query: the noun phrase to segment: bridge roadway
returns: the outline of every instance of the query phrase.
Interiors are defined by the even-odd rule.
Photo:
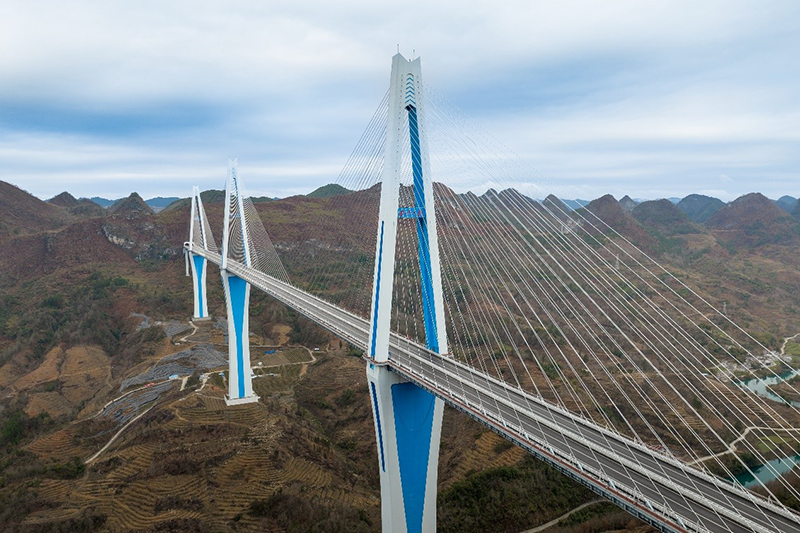
[[[689,466],[545,401],[448,357],[431,352],[422,346],[393,333],[390,344],[390,368],[399,373],[571,477],[633,514],[663,531],[760,532],[800,533],[800,516],[747,490]],[[270,276],[229,260],[228,270],[356,346],[365,349],[368,339],[369,323],[364,319]],[[203,250],[189,250],[204,256],[217,265],[221,264],[221,255]]]

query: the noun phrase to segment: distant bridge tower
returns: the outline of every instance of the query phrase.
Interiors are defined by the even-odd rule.
[[[439,450],[443,407],[442,401],[418,386],[403,379],[385,365],[388,361],[398,219],[408,219],[416,225],[426,341],[429,350],[445,354],[447,350],[435,210],[427,150],[423,93],[420,58],[410,61],[397,53],[392,61],[387,132],[376,255],[367,369],[378,446],[381,489],[383,532],[402,533],[431,532],[436,530],[436,500]],[[410,159],[413,176],[414,206],[399,206],[403,155]],[[405,145],[411,154],[401,153]]]
[[[189,252],[187,252],[187,277],[189,273],[190,268],[193,278],[194,304],[193,320],[205,320],[209,319],[206,288],[207,266],[207,261],[205,257],[196,254],[191,251],[200,248],[204,250],[216,252],[217,248],[208,224],[200,195],[199,188],[194,186],[191,201],[191,218],[189,234]]]
[[[259,398],[253,392],[252,385],[249,340],[249,311],[250,283],[228,272],[228,262],[230,258],[248,267],[252,266],[250,241],[244,213],[243,196],[238,171],[238,160],[229,160],[225,196],[223,240],[221,258],[221,272],[227,308],[229,357],[228,394],[225,400],[227,405],[233,405],[256,402]]]

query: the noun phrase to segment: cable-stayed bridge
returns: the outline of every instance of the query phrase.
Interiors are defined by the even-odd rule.
[[[578,218],[553,201],[535,202],[516,191],[459,194],[433,183],[426,118],[438,112],[427,106],[419,60],[408,61],[398,54],[393,60],[391,87],[343,173],[362,180],[354,189],[372,190],[367,176],[380,176],[381,186],[372,218],[357,215],[369,192],[345,206],[354,232],[368,221],[375,235],[374,261],[361,270],[371,270],[371,295],[355,294],[357,303],[333,302],[293,284],[253,205],[243,190],[236,162],[230,162],[226,192],[222,248],[216,248],[198,190],[193,194],[190,237],[185,246],[194,278],[196,319],[208,316],[204,282],[209,261],[221,268],[228,313],[230,369],[228,403],[257,401],[250,380],[248,308],[250,286],[264,291],[365,352],[378,447],[384,531],[435,531],[437,461],[443,403],[457,408],[638,517],[664,531],[800,531],[800,518],[768,492],[759,495],[725,479],[742,460],[722,447],[743,427],[770,427],[782,435],[794,430],[791,406],[773,406],[705,374],[712,368],[720,375],[749,347],[748,336],[725,333],[732,327],[680,293],[690,288],[654,273],[625,238],[611,239],[599,219]],[[476,164],[461,155],[445,159],[452,169]],[[314,279],[331,281],[331,272],[321,272]],[[759,447],[743,442],[745,450],[757,454]]]

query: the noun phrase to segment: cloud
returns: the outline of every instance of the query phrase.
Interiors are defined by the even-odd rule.
[[[222,3],[175,2],[8,1],[0,9],[0,179],[15,180],[42,197],[68,189],[76,194],[120,196],[140,187],[143,195],[183,195],[193,179],[205,187],[221,187],[227,155],[239,155],[248,188],[255,193],[280,196],[307,191],[334,180],[387,88],[389,60],[399,42],[405,55],[422,54],[426,82],[545,176],[541,181],[566,195],[649,194],[680,195],[719,188],[721,174],[737,178],[722,188],[734,195],[760,187],[768,195],[796,194],[797,170],[800,166],[800,97],[796,90],[800,77],[792,66],[800,50],[800,4],[789,1],[753,2],[626,1],[502,2],[409,1],[401,11],[382,3],[347,0],[338,3],[240,0]]]

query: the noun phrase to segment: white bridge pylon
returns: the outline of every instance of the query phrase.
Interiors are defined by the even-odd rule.
[[[217,248],[210,230],[200,195],[199,188],[195,185],[191,199],[191,213],[189,235],[188,250],[185,255],[187,263],[187,277],[190,270],[193,280],[194,303],[193,320],[209,320],[206,286],[207,270],[207,259],[202,255],[195,254],[194,250],[199,248],[203,250],[216,252]]]
[[[227,311],[229,359],[228,393],[225,399],[227,405],[234,405],[257,402],[259,398],[253,392],[249,340],[249,303],[251,286],[248,282],[230,273],[227,268],[229,258],[248,267],[252,266],[251,252],[247,225],[245,220],[242,189],[238,171],[238,160],[229,160],[225,196],[223,236],[220,271],[225,295]]]
[[[447,348],[435,210],[425,134],[424,105],[420,58],[409,61],[398,53],[392,60],[386,145],[377,240],[370,331],[367,347],[367,370],[378,448],[383,532],[402,533],[434,532],[436,528],[436,498],[443,401],[415,384],[402,378],[388,366],[390,334],[398,221],[415,224],[417,232],[426,342],[428,350],[447,354]],[[399,205],[403,155],[412,161],[414,206]],[[402,154],[404,144],[411,153]]]

